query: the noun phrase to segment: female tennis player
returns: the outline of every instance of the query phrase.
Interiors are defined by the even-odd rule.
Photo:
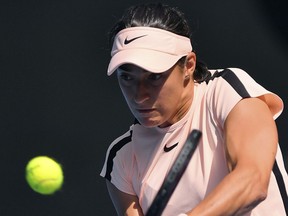
[[[192,46],[191,32],[187,21],[182,12],[175,8],[160,4],[134,5],[127,10],[111,31],[111,60],[108,67],[108,75],[116,75],[123,95],[135,119],[127,131],[112,142],[107,151],[106,159],[101,174],[106,179],[109,193],[118,215],[139,216],[145,215],[182,146],[192,130],[196,129],[202,131],[202,137],[196,150],[176,188],[163,212],[163,216],[177,216],[184,215],[195,216],[240,215],[263,216],[287,216],[287,176],[279,144],[275,120],[283,111],[283,103],[279,96],[260,85],[246,72],[238,68],[209,69],[196,58],[196,53]],[[121,112],[116,106],[114,111]]]

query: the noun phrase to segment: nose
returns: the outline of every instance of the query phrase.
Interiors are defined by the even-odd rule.
[[[135,103],[140,104],[144,103],[147,99],[148,101],[149,95],[149,90],[147,84],[146,85],[145,81],[142,80],[138,82],[135,90],[134,99]]]

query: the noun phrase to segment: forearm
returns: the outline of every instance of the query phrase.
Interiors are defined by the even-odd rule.
[[[229,215],[242,215],[245,213],[250,211],[262,201],[266,198],[266,188],[268,183],[262,182],[263,178],[257,173],[256,169],[250,168],[249,170],[247,169],[240,171],[236,169],[226,176],[218,186],[197,206],[194,209],[187,213],[190,216],[206,216]]]
[[[111,199],[115,208],[116,212],[117,210],[117,215],[121,216],[125,215],[126,216],[142,216],[144,215],[142,211],[142,209],[139,203],[138,197],[137,196],[128,194],[123,192],[118,189],[112,184],[108,181],[106,181],[107,188]]]

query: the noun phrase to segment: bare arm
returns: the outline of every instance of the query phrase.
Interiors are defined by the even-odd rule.
[[[237,104],[233,109],[226,120],[225,125],[226,150],[229,169],[231,171],[211,193],[195,208],[187,214],[191,216],[241,215],[251,210],[266,198],[271,171],[274,163],[277,147],[278,139],[276,126],[268,107],[262,100],[255,98],[244,99]]]
[[[119,190],[112,184],[108,181],[106,181],[106,183],[110,197],[112,201],[117,212],[118,216],[144,216],[144,213],[143,215],[142,210],[139,204],[138,197],[133,195],[132,195],[122,192]]]

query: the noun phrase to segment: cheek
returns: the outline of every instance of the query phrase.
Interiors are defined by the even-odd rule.
[[[130,89],[126,87],[124,87],[120,85],[120,88],[123,96],[128,104],[129,104],[129,100],[130,101],[132,96],[132,92],[131,89]]]
[[[181,93],[176,89],[172,87],[170,88],[166,88],[161,91],[158,96],[157,103],[161,109],[162,110],[166,112],[171,112],[175,110],[175,109],[178,105],[180,101],[181,97]]]

